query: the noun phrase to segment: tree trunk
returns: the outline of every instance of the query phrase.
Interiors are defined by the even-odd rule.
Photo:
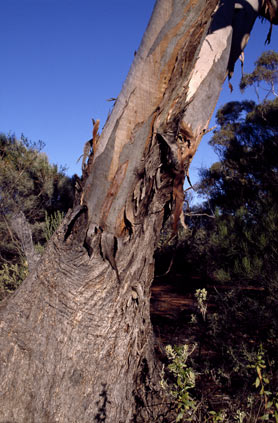
[[[1,305],[1,320],[0,423],[67,423],[157,421],[161,407],[149,403],[150,398],[155,402],[159,375],[154,354],[154,343],[150,317],[150,290],[154,268],[153,254],[163,223],[171,213],[175,229],[182,207],[183,197],[183,181],[193,156],[206,129],[227,72],[232,36],[233,2],[225,1],[215,14],[213,24],[208,32],[210,22],[218,0],[158,0],[148,27],[120,95],[99,139],[95,129],[93,139],[94,151],[84,168],[74,209],[70,211],[48,244],[44,255],[35,269],[12,297]]]

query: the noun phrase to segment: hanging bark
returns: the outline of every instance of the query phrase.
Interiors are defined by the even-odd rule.
[[[103,131],[99,137],[96,127],[90,144],[94,150],[87,161],[83,160],[83,176],[79,183],[74,208],[68,214],[50,241],[42,258],[36,268],[12,297],[1,305],[1,319],[0,422],[27,423],[58,423],[157,421],[162,406],[155,406],[155,396],[159,389],[157,364],[154,355],[154,343],[150,317],[150,291],[154,266],[153,255],[163,222],[171,215],[175,225],[179,216],[183,200],[183,181],[193,156],[206,129],[227,72],[233,33],[234,1],[223,1],[215,12],[218,0],[158,0],[151,19],[126,81]]]

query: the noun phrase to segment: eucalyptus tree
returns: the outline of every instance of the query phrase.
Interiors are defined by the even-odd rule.
[[[121,92],[101,134],[98,134],[98,122],[95,122],[92,139],[84,152],[91,146],[89,158],[84,160],[82,179],[77,184],[75,204],[49,242],[44,255],[33,272],[9,301],[2,305],[1,344],[1,394],[0,421],[27,422],[121,422],[157,420],[161,408],[155,400],[158,387],[158,370],[154,352],[154,342],[150,316],[150,291],[154,266],[153,252],[163,223],[171,214],[175,230],[183,204],[183,182],[196,149],[206,130],[223,82],[243,47],[256,17],[261,13],[277,24],[276,1],[245,1],[241,2],[209,0],[157,0],[151,19]]]

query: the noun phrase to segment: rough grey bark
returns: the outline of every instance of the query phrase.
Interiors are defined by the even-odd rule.
[[[49,243],[43,256],[36,268],[12,297],[1,305],[1,317],[0,422],[27,423],[67,423],[157,421],[161,406],[155,407],[155,396],[158,389],[158,375],[154,353],[154,343],[150,317],[150,290],[154,267],[153,254],[163,221],[171,214],[176,225],[182,205],[184,177],[202,136],[206,129],[227,71],[232,39],[234,9],[227,0],[215,15],[214,26],[208,31],[218,0],[158,0],[150,22],[121,93],[100,137],[94,132],[92,142],[94,151],[83,170],[83,178],[79,181],[74,210],[70,211]]]

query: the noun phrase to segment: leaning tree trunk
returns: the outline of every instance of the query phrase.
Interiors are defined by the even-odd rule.
[[[99,139],[95,128],[93,140],[94,153],[83,167],[83,177],[77,190],[76,203],[48,244],[44,255],[35,269],[12,297],[1,305],[1,326],[0,423],[77,423],[106,422],[155,421],[155,417],[148,418],[147,396],[156,390],[156,365],[153,348],[153,337],[150,319],[150,288],[153,276],[154,264],[153,254],[163,222],[171,213],[174,229],[182,208],[184,178],[192,158],[205,131],[226,75],[231,48],[234,1],[225,1],[215,14],[212,26],[208,31],[218,0],[158,0],[150,22],[121,93]]]

